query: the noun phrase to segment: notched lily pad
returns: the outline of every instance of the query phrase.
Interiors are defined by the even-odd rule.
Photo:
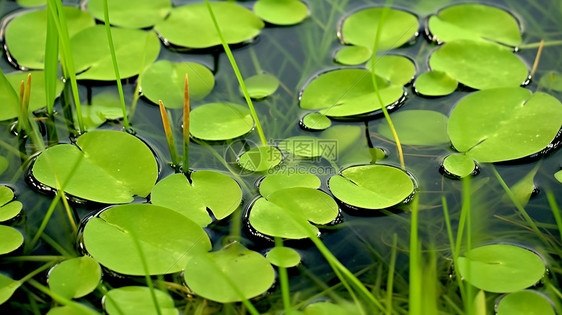
[[[144,28],[149,27],[163,20],[170,11],[172,7],[170,0],[107,0],[109,15],[109,20],[112,25],[130,28]],[[86,10],[93,16],[100,21],[104,21],[104,9],[103,0],[88,0]]]
[[[21,202],[17,201],[13,201],[14,197],[13,191],[8,187],[4,186],[0,186],[0,222],[4,222],[12,219],[18,216],[21,212],[23,206]]]
[[[496,307],[496,315],[554,315],[556,314],[551,303],[544,295],[539,292],[531,290],[521,290],[523,291],[514,292],[501,297]]]
[[[0,238],[3,242],[0,242],[0,255],[7,254],[16,250],[22,246],[24,239],[22,234],[17,230],[13,228],[8,226],[0,225]]]
[[[157,302],[158,306],[155,305],[151,289],[147,287],[135,286],[127,286],[110,290],[103,296],[102,303],[105,310],[109,315],[148,315],[152,314],[171,315],[177,315],[178,311],[175,307],[173,299],[166,293],[158,289],[154,289],[154,296]]]
[[[210,141],[219,141],[237,138],[250,132],[254,126],[254,122],[247,107],[230,103],[211,103],[196,107],[190,112],[190,134],[195,138]]]
[[[304,116],[301,120],[300,125],[303,127],[308,130],[319,131],[324,130],[330,127],[332,124],[331,120],[326,116],[320,113],[309,113]]]
[[[421,95],[428,96],[443,96],[448,95],[452,93],[456,90],[458,85],[458,81],[452,77],[447,74],[446,72],[433,70],[423,73],[417,78],[414,84],[414,88],[416,93]]]
[[[305,3],[298,0],[260,0],[255,3],[253,10],[255,14],[266,22],[277,25],[293,25],[302,22],[309,14],[309,10]]]
[[[439,145],[448,143],[449,139],[447,136],[447,117],[439,112],[426,110],[408,110],[406,111],[400,111],[392,114],[392,120],[398,133],[399,137],[401,143],[407,145]],[[394,137],[387,122],[382,122],[378,128],[378,132],[388,139],[394,142]]]
[[[49,271],[48,282],[50,290],[55,293],[67,299],[80,298],[94,291],[98,285],[101,279],[101,269],[99,265],[95,260],[88,256],[83,256],[70,259],[64,261],[54,267]]]
[[[267,97],[273,94],[278,88],[280,84],[278,79],[274,76],[270,74],[260,74],[249,77],[243,81],[249,94],[251,98],[256,99],[262,99]],[[240,93],[242,93],[241,88],[240,89]]]

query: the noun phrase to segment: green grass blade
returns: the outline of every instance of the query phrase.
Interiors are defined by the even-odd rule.
[[[409,315],[422,315],[422,302],[421,298],[422,294],[421,290],[422,286],[421,254],[421,242],[418,238],[418,206],[419,200],[416,194],[412,203],[411,212],[410,235],[409,266],[410,264],[409,283]]]

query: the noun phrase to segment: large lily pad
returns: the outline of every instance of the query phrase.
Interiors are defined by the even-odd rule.
[[[86,252],[102,265],[118,273],[129,275],[146,275],[140,259],[142,253],[147,264],[148,274],[153,275],[175,273],[183,269],[189,257],[203,254],[211,249],[211,244],[207,235],[198,224],[179,213],[170,209],[159,206],[147,204],[128,204],[110,208],[99,213],[84,224],[83,243]]]
[[[154,289],[154,296],[157,302],[158,306],[155,305],[151,289],[147,287],[133,286],[127,286],[114,289],[107,292],[102,301],[105,311],[110,315],[149,315],[153,314],[170,315],[177,315],[178,311],[175,307],[173,299],[166,293],[158,289]]]
[[[550,302],[541,293],[530,290],[524,290],[522,291],[514,292],[504,296],[501,299],[497,305],[497,315],[554,315],[556,314]]]
[[[445,144],[449,142],[447,135],[447,117],[439,112],[424,110],[409,110],[398,112],[392,115],[392,120],[398,134],[401,143],[408,145],[436,145]],[[387,123],[386,122],[379,124],[378,132],[388,139],[394,141],[394,137]]]
[[[109,13],[109,20],[112,25],[130,28],[144,28],[149,27],[163,20],[170,11],[172,7],[170,0],[107,0]],[[104,21],[104,0],[88,0],[87,5],[87,11],[98,20]]]
[[[364,209],[382,209],[394,206],[405,200],[409,196],[414,192],[414,184],[409,175],[400,169],[395,167],[384,165],[363,165],[348,168],[342,171],[340,175],[332,176],[329,181],[330,190],[336,198],[348,205]]]
[[[81,72],[76,79],[89,80],[97,80],[108,81],[115,80],[115,75],[105,28],[102,24],[84,29],[71,38],[72,55],[74,59],[76,72]],[[153,62],[158,56],[160,49],[160,43],[156,34],[151,31],[145,31],[133,29],[113,28],[111,30],[120,76],[123,79],[139,74],[143,69],[143,65]]]
[[[255,4],[253,9],[256,15],[268,23],[279,25],[291,25],[299,23],[307,17],[309,13],[308,7],[302,2],[298,0],[258,0]]]
[[[544,263],[538,255],[531,251],[517,246],[502,244],[494,244],[474,248],[458,259],[458,270],[464,279],[476,287],[486,291],[502,293],[505,292],[512,292],[524,289],[533,285],[539,281],[544,275],[545,271],[545,267]]]
[[[240,187],[237,182],[228,176],[217,172],[202,170],[191,173],[191,184],[183,174],[175,174],[167,177],[159,182],[153,189],[151,193],[151,203],[169,208],[182,214],[194,221],[202,227],[206,226],[212,222],[207,209],[210,209],[216,219],[220,220],[225,218],[237,209],[241,203],[242,197],[242,192]]]
[[[14,218],[21,212],[22,208],[22,203],[18,201],[12,201],[14,197],[13,191],[8,187],[4,186],[0,186],[0,222],[10,220]]]
[[[185,269],[184,276],[186,283],[193,292],[205,298],[223,303],[227,303],[239,301],[252,298],[265,292],[273,285],[275,278],[274,270],[269,262],[261,254],[247,249],[238,243],[233,243],[219,251],[197,256],[190,257],[187,262]]]
[[[460,152],[464,152],[472,158],[480,162],[498,162],[522,158],[539,152],[548,146],[556,136],[562,125],[562,104],[555,98],[547,94],[539,92],[533,94],[529,91],[519,87],[484,90],[473,93],[460,100],[451,113],[448,125],[448,133],[454,147]]]
[[[142,79],[142,89],[143,95],[151,101],[157,104],[160,99],[167,108],[181,108],[183,104],[185,75],[188,74],[189,85],[188,85],[190,100],[198,100],[202,99],[210,93],[215,84],[214,76],[208,68],[200,64],[191,62],[175,63],[165,60],[159,60],[148,67],[143,74]]]
[[[165,43],[170,43],[174,45],[188,48],[197,49],[207,48],[220,45],[221,42],[205,3],[195,3],[174,8],[166,19],[155,26],[156,31],[164,38]],[[216,17],[225,40],[229,44],[236,44],[248,41],[256,37],[265,24],[253,13],[245,8],[232,2],[211,2],[213,12]],[[185,35],[187,30],[188,36]]]
[[[9,300],[10,298],[16,290],[20,287],[22,283],[20,281],[14,280],[11,278],[2,274],[0,274],[0,305]]]
[[[0,225],[0,238],[2,241],[0,244],[0,255],[6,254],[14,251],[20,247],[23,243],[24,239],[22,234],[17,230],[13,228],[8,226]]]
[[[5,43],[10,55],[17,63],[21,67],[32,69],[44,69],[47,16],[46,10],[39,10],[27,12],[15,18],[8,24],[5,34]],[[72,7],[62,7],[68,27],[69,36],[72,36],[84,29],[94,25],[94,21],[88,13],[82,11],[78,8]]]
[[[126,203],[132,201],[134,195],[145,197],[149,194],[156,181],[158,173],[158,167],[152,151],[139,139],[125,132],[105,130],[98,130],[89,132],[79,137],[75,145],[67,144],[57,145],[49,148],[38,157],[33,166],[32,171],[34,178],[44,185],[54,188],[59,188],[58,179],[62,185],[64,191],[76,197],[102,203]]]
[[[51,291],[67,299],[80,298],[94,291],[98,285],[101,279],[101,269],[99,265],[95,260],[88,256],[84,256],[66,260],[55,266],[49,273],[48,283]]]
[[[249,110],[245,106],[229,103],[212,103],[200,106],[191,111],[190,118],[190,132],[192,136],[198,139],[212,141],[219,141],[237,138],[246,134],[253,129],[254,123]]]

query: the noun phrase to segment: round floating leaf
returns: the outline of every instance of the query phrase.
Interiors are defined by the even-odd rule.
[[[364,209],[382,209],[391,207],[401,202],[413,193],[414,189],[414,184],[409,176],[405,172],[398,168],[384,165],[364,165],[347,168],[340,175],[332,176],[329,181],[329,186],[332,193],[335,197],[346,204]]]
[[[554,174],[554,176],[560,183],[562,183],[562,170],[559,171]]]
[[[464,279],[476,287],[486,291],[499,293],[508,292],[512,292],[524,289],[533,285],[539,281],[544,275],[545,271],[545,267],[544,263],[538,255],[531,251],[517,246],[501,244],[494,244],[475,248],[466,253],[464,257],[459,257],[458,262],[458,270]]]
[[[20,287],[22,283],[19,281],[14,280],[2,274],[0,274],[0,305],[9,300],[10,298],[16,290]],[[3,226],[0,226],[0,232],[2,227]]]
[[[551,304],[543,295],[538,292],[528,290],[524,290],[504,295],[497,305],[496,312],[497,315],[554,315],[556,314]]]
[[[377,7],[373,7],[358,11],[345,18],[338,33],[344,43],[371,48],[373,46],[382,15],[383,18],[382,27],[378,41],[377,51],[383,51],[399,47],[416,37],[419,26],[418,18],[414,15],[408,12],[389,8]]]
[[[170,43],[177,46],[197,49],[213,47],[222,44],[211,18],[205,3],[198,3],[181,6],[172,9],[170,14],[163,22],[159,23],[155,26],[156,31],[164,38],[166,43]],[[248,41],[256,37],[265,24],[253,13],[245,8],[232,2],[212,2],[211,5],[215,16],[225,40],[229,44],[236,44]],[[186,37],[186,29],[190,34]]]
[[[0,186],[0,206],[4,206],[14,198],[14,194],[12,190],[8,187],[4,186]]]
[[[415,92],[421,95],[428,96],[443,96],[448,95],[454,92],[458,85],[458,81],[451,77],[446,72],[433,70],[428,72],[422,73],[416,80],[414,84]]]
[[[151,101],[157,104],[160,99],[167,108],[179,108],[183,107],[185,75],[187,74],[189,83],[188,87],[189,91],[190,100],[198,100],[202,99],[209,94],[214,87],[215,83],[214,77],[211,71],[206,67],[200,64],[191,62],[175,63],[165,60],[159,60],[148,67],[143,74],[142,79],[142,94]]]
[[[108,0],[109,19],[111,24],[114,25],[129,28],[144,28],[149,27],[163,20],[170,11],[172,7],[169,0]],[[104,0],[89,0],[87,3],[87,12],[100,21],[104,21]]]
[[[237,209],[241,203],[242,197],[242,192],[238,183],[228,176],[216,172],[203,170],[191,173],[191,184],[184,174],[176,174],[169,176],[157,183],[151,193],[151,203],[157,205],[163,206],[178,212],[192,220],[202,227],[206,226],[212,222],[207,209],[210,209],[216,219],[220,220],[225,218]]]
[[[381,56],[377,56],[375,60],[375,73],[382,78],[396,85],[405,85],[411,82],[415,74],[416,70],[415,64],[410,58],[399,55],[383,55]],[[371,70],[372,66],[372,58],[366,65],[367,70]]]
[[[127,286],[110,290],[104,297],[102,301],[105,311],[110,315],[149,315],[153,314],[170,315],[177,315],[179,311],[175,308],[173,299],[166,293],[157,289],[152,289],[157,303],[157,307],[154,303],[154,299],[150,288],[138,286]]]
[[[424,110],[410,110],[406,111],[402,111],[392,114],[392,121],[398,133],[399,137],[401,143],[407,145],[436,145],[445,144],[449,142],[447,135],[447,117],[439,112]],[[394,137],[387,123],[379,123],[378,132],[388,139],[394,141]]]
[[[301,125],[310,130],[324,130],[330,127],[332,124],[331,120],[326,116],[320,113],[309,113],[303,117],[301,121]]]
[[[256,15],[268,23],[279,25],[293,25],[301,22],[308,16],[309,12],[308,7],[302,2],[298,0],[258,0],[254,6],[253,10]]]
[[[107,34],[104,25],[97,25],[83,30],[75,35],[71,39],[72,55],[74,59],[76,71],[81,72],[76,79],[87,80],[97,80],[108,81],[115,80],[115,73],[107,39]],[[139,74],[143,65],[153,62],[158,56],[160,49],[160,43],[156,34],[151,31],[145,31],[133,29],[113,28],[111,30],[121,80]]]
[[[58,179],[67,193],[80,198],[97,202],[108,203],[125,203],[133,201],[134,194],[146,198],[156,181],[158,173],[158,167],[152,151],[139,139],[125,132],[106,130],[98,130],[86,133],[79,137],[75,145],[67,144],[56,145],[47,149],[38,157],[33,166],[32,174],[36,180],[45,185],[54,188],[59,187]]]
[[[443,162],[443,168],[447,173],[457,177],[462,178],[471,175],[474,171],[476,166],[472,158],[462,154],[453,154],[455,155],[450,155],[445,158]]]
[[[460,100],[451,113],[448,124],[448,134],[455,149],[466,154],[473,159],[479,162],[498,162],[522,158],[536,153],[547,147],[556,136],[562,124],[562,104],[555,98],[547,94],[539,92],[533,94],[524,88],[516,87],[485,90],[473,93]]]
[[[271,95],[278,89],[279,85],[279,80],[275,76],[268,74],[260,74],[249,77],[243,81],[251,98],[256,99],[262,99]],[[242,92],[240,87],[241,94]]]
[[[254,123],[249,110],[245,106],[229,103],[212,103],[200,106],[191,111],[190,116],[190,132],[192,136],[198,139],[210,141],[219,141],[237,138],[250,132],[254,128]]]
[[[0,242],[0,255],[6,254],[16,250],[23,244],[24,239],[22,234],[17,230],[13,228],[8,226],[0,225],[0,238],[3,242]]]
[[[219,251],[197,256],[193,256],[188,259],[185,269],[184,276],[187,285],[194,293],[211,300],[223,303],[227,303],[240,301],[252,298],[265,292],[273,285],[275,278],[274,271],[270,263],[261,254],[247,249],[238,243],[233,243]]]
[[[95,260],[88,256],[84,256],[66,260],[57,265],[49,272],[48,283],[51,291],[67,299],[80,298],[94,291],[98,285],[101,279],[101,269],[99,265]]]
[[[557,91],[562,92],[562,74],[556,71],[549,71],[544,75],[540,78],[539,85],[544,88],[548,90],[553,90]]]
[[[362,69],[340,69],[326,72],[313,79],[300,93],[300,106],[305,109],[314,110],[321,109],[321,113],[330,117],[341,117],[358,115],[370,113],[382,109],[375,92],[371,74],[368,70]],[[384,80],[377,76],[377,81],[381,98],[386,106],[393,104],[400,100],[404,92],[402,86],[394,85],[390,85]]]
[[[526,65],[515,55],[507,48],[496,44],[482,41],[460,40],[456,40],[445,44],[433,53],[429,62],[431,69],[448,73],[450,76],[466,86],[476,89],[488,89],[500,87],[519,86],[527,80],[529,73]]]
[[[468,3],[449,6],[441,10],[437,14],[430,17],[428,23],[428,27],[432,37],[439,42],[448,42],[459,39],[482,40],[487,40],[511,46],[518,46],[521,42],[521,36],[519,26],[514,16],[507,12],[496,7],[480,4]]]
[[[358,65],[366,62],[371,57],[372,53],[370,49],[365,47],[359,46],[346,46],[337,51],[335,57],[335,61],[341,64],[346,65]]]
[[[260,195],[261,195],[267,198],[276,191],[288,188],[299,187],[309,188],[316,189],[320,187],[321,183],[320,179],[316,175],[309,173],[297,173],[282,172],[266,176],[260,183],[259,188]]]
[[[285,247],[275,247],[266,254],[266,258],[270,263],[279,267],[289,268],[297,266],[300,262],[301,258],[298,252],[293,249]]]
[[[140,259],[140,254],[145,257],[149,275],[167,274],[181,271],[189,257],[200,255],[211,249],[211,243],[206,233],[194,222],[181,214],[170,209],[159,206],[147,204],[129,204],[112,207],[101,212],[86,223],[83,235],[83,243],[88,254],[105,267],[119,273],[129,275],[146,275]],[[141,254],[133,238],[136,238],[142,252]]]
[[[5,43],[12,58],[17,62],[19,66],[32,69],[44,69],[44,58],[46,38],[46,33],[47,15],[45,10],[38,11],[29,11],[15,18],[7,25],[5,35]],[[71,37],[82,30],[94,25],[95,23],[91,16],[87,13],[75,7],[62,7],[68,27],[69,36]]]
[[[269,146],[263,146],[261,147],[254,148],[246,152],[239,157],[238,163],[244,170],[252,172],[262,172],[266,171],[275,167],[281,163],[283,157],[281,152],[277,148]]]

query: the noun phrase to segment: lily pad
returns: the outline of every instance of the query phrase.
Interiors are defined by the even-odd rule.
[[[527,288],[538,282],[544,275],[545,271],[545,267],[544,263],[538,255],[531,251],[517,246],[502,244],[494,244],[474,248],[458,259],[458,270],[463,278],[471,284],[478,288],[486,291],[499,293],[508,292],[513,292]]]
[[[16,0],[16,1],[20,6],[27,7],[31,7],[44,5],[46,4],[46,0]]]
[[[144,28],[152,26],[163,20],[170,11],[172,7],[170,0],[108,0],[109,21],[113,25],[128,28]],[[86,9],[92,16],[101,21],[104,21],[104,0],[88,0]]]
[[[332,176],[329,181],[330,190],[335,198],[351,206],[366,209],[382,209],[391,207],[396,205],[403,201],[413,193],[414,189],[414,184],[409,175],[400,169],[395,167],[384,165],[363,165],[348,168],[342,171],[340,175]]]
[[[254,123],[249,110],[245,106],[229,103],[212,103],[200,106],[191,111],[190,116],[190,130],[191,136],[198,139],[210,141],[219,141],[237,138],[250,132],[254,128]]]
[[[16,250],[23,244],[24,240],[23,235],[17,230],[13,228],[8,226],[0,225],[0,238],[2,241],[0,244],[0,255],[6,254],[12,252]]]
[[[260,0],[255,3],[253,10],[255,14],[266,22],[277,25],[293,25],[302,22],[309,14],[308,7],[302,2],[298,0]]]
[[[443,96],[448,95],[452,93],[457,89],[458,85],[458,81],[447,74],[446,72],[433,70],[423,73],[417,78],[414,84],[415,92],[421,95],[428,96]]]
[[[392,114],[392,120],[396,129],[401,143],[407,145],[438,145],[450,143],[447,135],[447,117],[439,112],[426,110],[410,110],[406,111],[402,111]],[[388,139],[394,142],[394,137],[387,123],[379,123],[378,132]]]
[[[20,67],[24,67],[30,69],[44,69],[47,16],[46,9],[27,12],[16,17],[7,25],[5,35],[5,43],[10,55]],[[87,13],[82,11],[78,8],[64,6],[63,10],[67,24],[70,38],[81,31],[94,25],[95,23],[91,16]]]
[[[266,253],[266,259],[272,264],[279,267],[288,268],[297,266],[301,262],[301,258],[298,252],[293,249],[286,247],[276,247]]]
[[[202,170],[191,173],[191,184],[184,174],[176,174],[169,176],[158,182],[151,192],[151,203],[157,205],[166,207],[184,215],[198,224],[199,226],[204,227],[211,223],[212,219],[209,215],[207,209],[209,209],[217,220],[221,220],[225,218],[233,212],[240,206],[242,199],[242,191],[237,182],[230,177],[217,172]]]
[[[554,174],[554,176],[558,182],[562,183],[562,170],[559,171]]]
[[[335,59],[336,63],[337,62],[344,65],[359,65],[368,61],[372,54],[371,50],[369,48],[360,46],[345,46],[336,52]]]
[[[307,306],[304,311],[304,315],[326,315],[331,314],[346,315],[350,315],[355,314],[359,311],[354,307],[346,308],[342,306],[328,302],[317,302]]]
[[[181,271],[189,257],[201,255],[211,249],[211,244],[207,235],[198,224],[179,213],[164,207],[147,204],[130,204],[112,207],[101,212],[85,223],[83,235],[83,244],[86,252],[102,265],[116,272],[127,275],[146,275],[139,256],[143,255],[150,275],[156,275],[173,273]],[[139,245],[142,253],[138,249],[137,244]],[[135,237],[139,243],[134,242]]]
[[[448,42],[459,39],[482,40],[486,40],[510,46],[518,46],[521,42],[521,36],[518,22],[513,15],[506,11],[497,7],[474,3],[465,3],[449,6],[441,10],[435,15],[431,16],[428,21],[428,32],[433,40],[439,42]]]
[[[0,186],[0,222],[8,221],[14,218],[19,215],[21,211],[23,206],[21,202],[17,201],[12,201],[14,197],[13,191],[8,187],[4,186]]]
[[[459,154],[454,154],[446,157],[443,162],[443,167],[445,172],[455,177],[462,178],[471,175],[474,171],[476,166],[473,159],[465,155]]]
[[[147,287],[133,286],[128,286],[109,290],[103,298],[102,303],[106,312],[110,315],[149,315],[153,314],[170,315],[177,315],[179,311],[175,308],[173,299],[166,293],[158,289],[154,289],[154,295],[157,302],[157,306],[155,305],[151,289]]]
[[[269,146],[263,146],[261,147],[253,148],[242,154],[238,159],[238,163],[244,170],[252,172],[263,172],[272,169],[281,163],[283,156],[281,152],[277,148]]]
[[[214,87],[215,83],[214,77],[211,71],[203,65],[197,63],[191,62],[173,63],[166,60],[159,60],[148,67],[143,74],[141,85],[143,95],[152,102],[157,104],[160,99],[167,108],[181,108],[183,104],[185,76],[187,73],[189,83],[188,87],[190,100],[193,101],[200,100],[209,94]]]
[[[20,281],[14,280],[11,278],[2,274],[0,274],[0,305],[9,300],[10,298],[16,290],[20,287],[22,283]],[[0,227],[0,232],[1,230],[1,225]]]
[[[497,305],[496,314],[499,315],[554,315],[556,314],[551,304],[541,293],[530,290],[524,290],[522,291],[514,292],[503,296]]]
[[[273,94],[278,88],[280,84],[278,79],[274,76],[270,74],[259,74],[250,77],[244,80],[244,83],[251,98],[256,99],[262,99],[267,97]],[[239,93],[242,93],[241,88]]]
[[[194,293],[211,300],[223,303],[227,303],[241,301],[245,299],[250,299],[266,292],[273,284],[275,280],[274,270],[271,265],[261,254],[247,249],[238,243],[233,243],[228,246],[216,252],[207,253],[205,255],[193,256],[188,259],[185,269],[184,276],[187,285]]]
[[[94,291],[98,285],[101,279],[101,269],[99,265],[95,260],[88,256],[83,256],[65,260],[50,270],[48,280],[49,287],[53,293],[55,293],[67,299],[80,298]]]
[[[107,34],[104,25],[98,25],[84,29],[71,38],[72,55],[74,59],[76,72],[81,72],[76,78],[80,80],[93,80],[110,81],[115,80],[115,75],[107,38]],[[128,78],[138,74],[142,70],[142,66],[155,60],[158,56],[160,49],[160,43],[156,34],[151,31],[145,31],[133,29],[112,28],[111,32],[121,79]]]
[[[412,81],[416,72],[416,67],[413,61],[407,57],[399,55],[390,55],[386,54],[381,56],[376,56],[375,61],[375,74],[395,85],[406,85]],[[373,59],[371,59],[366,63],[366,68],[371,71],[372,65]]]
[[[102,203],[127,203],[133,201],[134,194],[146,198],[156,181],[158,173],[158,167],[152,151],[139,139],[125,132],[106,130],[98,130],[89,132],[79,137],[75,145],[69,144],[62,144],[50,147],[41,154],[34,163],[32,170],[32,176],[42,184],[52,188],[60,187],[57,180],[63,185],[64,191],[76,197]]]
[[[320,113],[309,113],[304,116],[301,120],[301,124],[305,129],[318,131],[316,130],[324,130],[330,127],[332,124],[331,120],[326,116]]]
[[[307,172],[299,173],[280,172],[275,174],[269,175],[263,178],[260,183],[259,188],[260,195],[261,195],[267,198],[272,194],[277,191],[288,188],[300,187],[316,189],[320,187],[321,183],[320,179],[315,175]]]
[[[473,159],[479,162],[498,162],[519,159],[539,152],[548,146],[556,136],[562,124],[562,104],[555,98],[547,94],[539,92],[533,94],[529,91],[520,87],[483,90],[473,93],[460,100],[452,111],[448,123],[448,133],[454,148],[460,152],[464,152]]]
[[[447,43],[433,53],[429,61],[430,66],[432,70],[445,72],[450,76],[466,86],[476,89],[488,89],[502,87],[516,87],[521,85],[527,81],[529,74],[527,67],[521,60],[508,49],[499,45],[493,43],[481,41],[461,40],[457,40]]]
[[[419,25],[418,19],[414,14],[404,11],[395,9],[379,7],[374,7],[363,9],[353,13],[344,19],[338,31],[338,35],[343,43],[366,47],[373,47],[380,20],[384,12],[384,18],[378,41],[377,51],[384,51],[399,47],[410,41],[417,36]]]
[[[48,315],[78,315],[91,314],[95,314],[97,313],[93,310],[84,305],[76,303],[73,303],[72,307],[68,305],[64,306],[59,306],[53,307],[45,314]]]
[[[199,3],[195,4],[190,4],[174,8],[166,19],[155,26],[155,30],[164,38],[164,42],[178,46],[196,49],[202,49],[220,45],[221,42],[205,3]],[[250,40],[256,37],[264,26],[263,21],[259,19],[256,15],[247,9],[232,2],[211,2],[212,9],[227,44],[239,44]],[[190,34],[186,37],[186,29]]]

